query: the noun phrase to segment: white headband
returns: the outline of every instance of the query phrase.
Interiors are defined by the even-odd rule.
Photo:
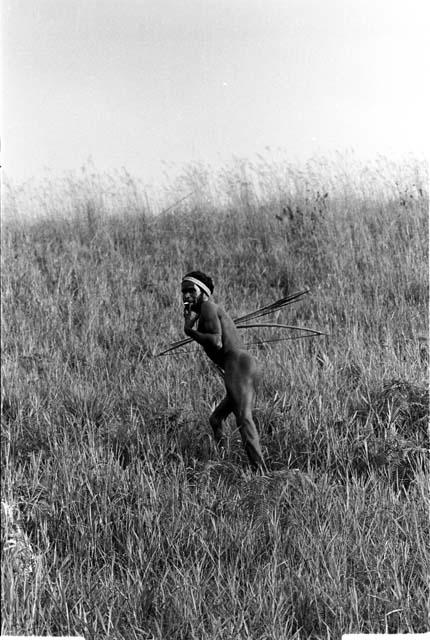
[[[190,276],[186,276],[185,278],[184,276],[183,282],[187,282],[186,281],[190,282],[194,284],[203,290],[203,292],[207,294],[209,296],[211,296],[211,292],[209,288],[203,283],[199,280],[195,278]]]

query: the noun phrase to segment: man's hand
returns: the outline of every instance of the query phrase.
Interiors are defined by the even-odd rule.
[[[185,305],[184,308],[184,332],[187,333],[187,330],[192,329],[198,318],[198,314],[191,310],[191,305]]]

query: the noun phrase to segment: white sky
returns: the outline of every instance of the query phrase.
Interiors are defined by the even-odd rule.
[[[7,176],[16,180],[42,174],[44,166],[59,171],[79,168],[91,156],[96,168],[104,171],[123,166],[148,182],[161,171],[161,161],[179,163],[197,160],[213,163],[227,162],[235,155],[251,158],[268,147],[284,149],[292,160],[346,148],[355,150],[359,155],[415,153],[427,153],[428,138],[429,14],[425,0],[2,0],[2,163]]]

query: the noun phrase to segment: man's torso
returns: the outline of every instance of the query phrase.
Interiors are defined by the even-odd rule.
[[[211,301],[207,301],[202,304],[212,306],[211,311],[216,313],[220,323],[222,344],[221,349],[205,348],[205,352],[214,363],[224,368],[228,358],[233,356],[244,349],[244,346],[234,323],[230,316],[218,305]],[[207,328],[205,325],[205,314],[203,309],[198,321],[197,330],[203,333],[207,332]]]

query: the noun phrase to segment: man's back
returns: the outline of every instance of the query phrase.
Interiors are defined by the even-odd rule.
[[[204,349],[210,359],[218,365],[225,369],[225,363],[229,356],[244,349],[244,346],[232,318],[218,305],[211,300],[202,303],[201,307],[201,311],[198,323],[198,330],[203,333],[210,332],[215,332],[220,333],[221,341],[222,345],[220,349],[216,349],[209,347]]]

